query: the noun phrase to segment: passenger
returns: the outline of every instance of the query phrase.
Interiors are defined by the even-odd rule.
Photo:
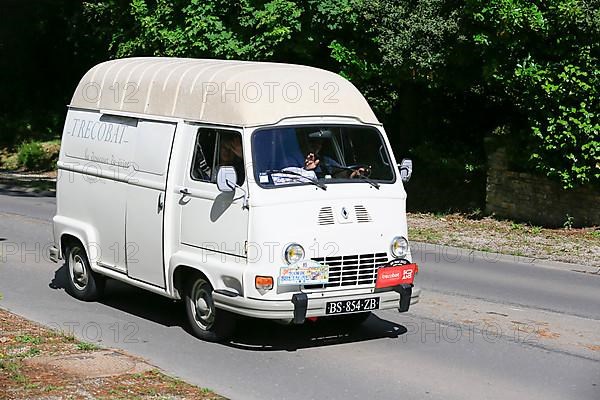
[[[305,166],[305,169],[314,171],[317,173],[323,172],[330,173],[329,169],[332,167],[342,167],[337,161],[330,157],[322,155],[321,151],[323,147],[324,139],[318,138],[316,139],[308,139],[308,152],[304,162]],[[318,164],[321,164],[321,160],[323,160],[323,164],[321,168]]]

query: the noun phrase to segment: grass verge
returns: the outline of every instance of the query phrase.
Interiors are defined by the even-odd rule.
[[[206,388],[200,388],[166,375],[155,368],[141,373],[129,373],[103,377],[90,377],[74,376],[48,364],[32,362],[42,358],[49,360],[65,356],[80,355],[83,360],[91,353],[102,350],[95,345],[77,341],[73,336],[54,331],[40,326],[0,308],[0,400],[82,399],[174,399],[181,400],[194,399],[207,400],[211,399],[220,400],[225,399]]]

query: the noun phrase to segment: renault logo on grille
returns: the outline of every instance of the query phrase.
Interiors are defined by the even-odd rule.
[[[348,219],[349,214],[346,208],[344,207],[342,207],[341,212],[341,214],[344,219]]]

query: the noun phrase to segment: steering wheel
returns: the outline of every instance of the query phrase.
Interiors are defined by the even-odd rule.
[[[355,164],[353,165],[346,166],[353,171],[358,171],[361,169],[364,171],[361,173],[359,172],[359,174],[365,176],[365,177],[369,177],[372,171],[372,170],[371,166],[364,164]]]
[[[334,166],[332,165],[327,167],[333,168],[339,170],[348,171],[352,173],[361,169],[363,169],[362,175],[366,177],[369,177],[371,173],[371,167],[367,165],[363,164],[352,164],[354,165],[342,166]]]

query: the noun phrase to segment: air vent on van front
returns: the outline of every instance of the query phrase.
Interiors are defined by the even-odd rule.
[[[327,225],[334,224],[333,212],[332,207],[322,207],[320,211],[318,217],[318,221],[319,225]]]
[[[362,205],[355,205],[355,211],[357,222],[362,223],[371,222],[371,218],[368,212],[364,206]]]

